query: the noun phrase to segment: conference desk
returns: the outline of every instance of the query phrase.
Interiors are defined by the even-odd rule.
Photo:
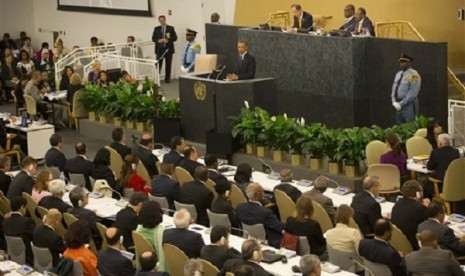
[[[5,260],[0,262],[0,271],[1,271],[5,274],[3,275],[14,276],[20,276],[25,275],[18,272],[16,270],[21,267],[21,265],[13,261],[9,260]],[[26,274],[29,276],[35,276],[44,275],[36,271],[33,271]]]

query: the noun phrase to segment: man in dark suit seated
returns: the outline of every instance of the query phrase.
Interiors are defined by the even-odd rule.
[[[250,183],[246,189],[246,193],[249,200],[247,203],[243,203],[237,206],[237,210],[236,211],[238,219],[243,223],[248,225],[263,224],[265,229],[267,241],[269,245],[278,248],[280,244],[285,227],[277,218],[273,211],[262,206],[261,202],[264,196],[264,189],[257,183]]]
[[[65,182],[59,179],[55,179],[51,181],[50,181],[48,185],[49,186],[49,190],[52,195],[43,197],[40,201],[38,205],[43,207],[47,209],[51,209],[53,208],[57,209],[62,213],[67,212],[71,207],[71,206],[63,201],[63,196],[65,192]]]
[[[196,258],[200,257],[200,253],[203,246],[205,245],[202,236],[198,233],[193,231],[189,231],[188,228],[191,221],[191,216],[189,212],[185,209],[181,209],[175,213],[173,217],[173,221],[175,228],[166,229],[163,233],[163,244],[169,244],[173,245],[177,247],[186,254],[188,258]]]
[[[439,248],[436,234],[429,230],[425,230],[420,233],[419,238],[422,247],[418,251],[412,252],[405,257],[407,272],[416,275],[452,275],[461,276],[465,275],[454,255],[450,250],[444,250]]]
[[[134,275],[137,276],[169,276],[169,273],[165,272],[157,272],[157,268],[158,258],[155,252],[151,251],[146,251],[139,255],[140,270]]]
[[[313,182],[313,189],[304,193],[305,194],[309,196],[314,201],[320,204],[325,210],[328,214],[332,222],[334,219],[336,212],[332,199],[323,194],[326,190],[328,186],[328,178],[325,176],[321,176],[320,174]]]
[[[184,154],[185,158],[180,162],[179,166],[181,167],[187,171],[194,177],[195,169],[200,166],[204,166],[201,163],[197,162],[198,157],[198,153],[195,147],[191,146],[187,146],[184,152]]]
[[[291,12],[293,16],[293,23],[292,27],[295,31],[300,32],[307,33],[312,30],[313,22],[313,18],[311,14],[302,10],[302,8],[300,4],[295,4],[291,5]]]
[[[121,250],[122,250],[121,239],[121,233],[118,228],[112,227],[106,230],[105,235],[105,239],[108,245],[108,248],[99,252],[98,255],[97,269],[101,275],[134,275],[135,271],[132,265],[132,261],[122,255]]]
[[[93,162],[88,160],[86,156],[86,144],[83,142],[77,142],[75,145],[75,149],[77,156],[73,158],[67,160],[64,172],[67,179],[70,179],[69,175],[70,173],[77,174],[84,174],[86,188],[90,191],[92,191],[92,186],[90,180],[90,175],[92,171],[93,167]],[[73,183],[76,184],[83,184],[81,183]]]
[[[431,202],[427,208],[427,213],[428,219],[421,223],[418,227],[418,234],[425,230],[429,230],[433,232],[437,236],[439,244],[441,248],[451,250],[455,255],[459,255],[461,256],[465,255],[465,235],[463,235],[459,238],[456,237],[453,230],[444,224],[444,220],[446,215],[444,205],[442,202]]]
[[[379,195],[380,187],[381,185],[378,177],[374,176],[368,176],[364,178],[362,185],[363,191],[355,195],[352,200],[351,206],[354,210],[354,219],[360,228],[361,232],[365,237],[370,234],[374,233],[374,225],[378,219],[382,218],[381,210],[381,206],[374,198]]]
[[[31,195],[32,193],[32,189],[35,183],[33,177],[36,173],[37,167],[37,162],[33,157],[27,156],[22,160],[21,165],[22,169],[11,182],[7,195],[10,200],[17,196],[21,197],[23,191]]]
[[[30,218],[25,216],[27,208],[27,202],[25,198],[21,197],[12,197],[10,204],[12,212],[10,217],[5,219],[3,222],[3,229],[5,236],[11,236],[18,237],[22,238],[25,245],[26,251],[26,263],[32,266],[33,262],[33,255],[30,243],[33,239],[33,233],[35,226],[34,221]]]
[[[248,52],[248,44],[244,41],[240,40],[237,45],[238,52],[237,63],[237,68],[235,72],[227,75],[227,79],[232,80],[246,80],[255,78],[256,64],[255,58]]]
[[[60,255],[66,250],[66,246],[62,237],[56,234],[55,230],[62,221],[62,215],[60,211],[52,207],[48,212],[43,225],[36,228],[33,233],[33,242],[36,247],[47,248],[50,250],[52,256],[53,262],[53,267],[56,267],[60,260]]]
[[[156,164],[159,160],[158,160],[157,156],[152,153],[153,147],[152,135],[146,133],[140,138],[140,142],[138,146],[134,148],[133,152],[135,156],[136,155],[146,168],[149,175],[152,179],[155,175],[158,175]]]
[[[204,162],[205,160],[205,166],[207,167],[208,171],[208,178],[214,182],[216,183],[219,179],[226,178],[226,177],[219,173],[218,170],[218,159],[216,155],[212,154],[206,154],[205,157]]]
[[[261,245],[255,240],[250,239],[246,240],[242,243],[241,251],[243,260],[231,259],[225,262],[224,266],[218,274],[219,275],[225,275],[226,272],[230,272],[237,271],[238,268],[244,265],[248,266],[252,268],[255,276],[271,276],[260,264],[263,259],[263,254]]]
[[[165,197],[167,200],[169,205],[169,209],[175,210],[174,201],[180,201],[180,185],[176,180],[172,179],[171,175],[173,175],[174,171],[174,165],[170,163],[160,163],[160,169],[161,171],[159,175],[152,179],[151,183],[152,193],[153,196],[161,197]]]
[[[375,36],[375,32],[374,27],[372,22],[366,15],[366,10],[360,6],[355,13],[356,23],[355,29],[353,33],[357,35],[362,34],[369,34],[369,36]],[[366,33],[363,32],[368,32]]]
[[[350,4],[348,5],[346,5],[344,9],[344,16],[346,19],[344,23],[339,29],[339,30],[350,31],[348,32],[353,32],[355,31],[356,23],[356,19],[354,15],[355,13],[355,9],[354,5]]]
[[[112,135],[113,143],[110,144],[110,147],[117,151],[120,156],[124,161],[125,156],[129,154],[131,154],[131,148],[129,148],[126,144],[126,137],[125,133],[122,128],[116,128],[112,131]]]
[[[204,270],[205,271],[203,264],[200,259],[190,259],[185,262],[183,272],[184,270],[184,276],[196,276],[203,275],[205,274]]]
[[[179,136],[175,136],[171,139],[170,143],[171,151],[164,155],[163,159],[163,163],[170,163],[174,165],[174,167],[178,166],[180,163],[184,158],[184,151],[186,147],[186,144],[184,138]]]
[[[390,221],[386,219],[378,219],[374,227],[375,237],[374,239],[364,239],[360,241],[359,248],[359,255],[372,262],[377,263],[383,264],[388,266],[393,275],[399,276],[406,275],[406,272],[402,257],[396,249],[389,244],[392,234],[392,226]]]
[[[213,199],[211,206],[211,211],[215,213],[223,214],[227,214],[233,228],[241,228],[239,220],[237,218],[236,213],[232,205],[230,198],[231,186],[234,185],[225,178],[218,180],[214,188],[218,195],[218,196]]]
[[[210,262],[219,269],[221,269],[226,261],[230,259],[242,259],[241,253],[234,249],[229,247],[229,237],[230,233],[227,227],[219,225],[212,227],[210,234],[210,238],[211,244],[203,247],[201,251],[201,258],[206,260]]]
[[[419,183],[415,180],[409,180],[401,187],[402,197],[395,204],[392,210],[391,217],[392,221],[402,232],[407,238],[415,251],[419,249],[418,242],[416,237],[418,225],[427,219],[426,210],[430,202],[430,199],[422,199],[422,189]]]
[[[302,256],[299,262],[299,266],[302,274],[302,276],[306,276],[321,275],[321,262],[318,256],[313,254],[308,254],[303,256]]]
[[[8,192],[12,179],[6,172],[8,172],[11,168],[11,159],[9,156],[5,155],[0,155],[0,192],[1,190],[5,196]]]
[[[207,213],[207,209],[210,208],[213,198],[213,193],[204,185],[208,178],[208,171],[205,166],[200,166],[196,168],[194,175],[195,180],[191,182],[184,183],[181,188],[180,199],[181,203],[196,205],[195,206],[197,213],[197,223],[209,227],[209,219]]]
[[[296,186],[291,185],[293,179],[293,175],[291,170],[287,168],[280,170],[280,177],[281,183],[274,187],[273,191],[278,190],[282,191],[288,195],[294,202],[294,204],[297,200],[302,194],[302,192],[295,187]]]
[[[57,167],[62,172],[64,171],[66,162],[66,158],[64,154],[60,151],[63,146],[63,141],[62,137],[58,134],[54,133],[55,134],[52,134],[49,140],[51,147],[46,153],[45,156],[45,165],[49,167]]]
[[[120,230],[123,237],[123,245],[127,251],[134,253],[134,243],[132,237],[132,231],[136,230],[138,223],[138,215],[142,206],[144,202],[148,200],[147,194],[142,192],[136,192],[130,197],[128,206],[118,212],[115,219],[114,227],[116,227]]]

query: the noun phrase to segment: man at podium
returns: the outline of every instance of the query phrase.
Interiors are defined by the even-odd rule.
[[[255,79],[256,62],[254,57],[248,53],[248,44],[244,41],[240,40],[237,45],[238,52],[237,63],[237,68],[235,72],[227,75],[227,79],[232,80],[240,80]]]

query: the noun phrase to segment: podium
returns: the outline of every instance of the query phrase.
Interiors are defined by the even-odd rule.
[[[250,107],[259,106],[267,110],[271,113],[276,113],[276,92],[274,78],[265,78],[249,80],[228,81],[222,80],[208,79],[208,73],[194,74],[184,75],[179,78],[181,125],[183,136],[188,140],[202,143],[206,143],[206,132],[212,132],[223,134],[231,134],[232,126],[228,117],[233,116],[237,116],[244,105],[244,101],[248,101]]]

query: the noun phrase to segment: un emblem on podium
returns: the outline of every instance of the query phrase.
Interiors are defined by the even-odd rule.
[[[201,101],[205,100],[207,91],[206,90],[206,85],[204,82],[198,81],[194,83],[194,92],[196,99]]]

